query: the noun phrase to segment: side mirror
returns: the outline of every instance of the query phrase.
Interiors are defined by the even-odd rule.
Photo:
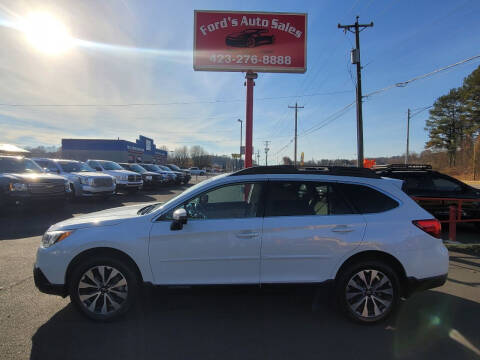
[[[173,220],[171,224],[171,230],[181,230],[183,227],[187,222],[187,213],[185,209],[184,208],[180,208],[176,210],[175,210],[173,214]]]

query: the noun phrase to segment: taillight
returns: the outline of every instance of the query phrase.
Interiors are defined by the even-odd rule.
[[[431,235],[437,238],[441,238],[441,223],[436,219],[429,219],[427,220],[416,220],[412,221],[414,225],[415,225],[422,230]]]

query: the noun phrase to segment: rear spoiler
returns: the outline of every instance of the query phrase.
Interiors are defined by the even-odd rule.
[[[382,177],[383,180],[389,181],[394,185],[400,189],[403,190],[403,188],[404,180],[394,178],[386,177]]]

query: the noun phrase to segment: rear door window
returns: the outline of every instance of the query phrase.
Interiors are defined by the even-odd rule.
[[[436,190],[440,192],[461,192],[462,190],[462,186],[458,183],[453,180],[448,179],[448,178],[441,177],[435,176],[437,177],[432,177],[433,184],[435,189]]]
[[[390,210],[397,207],[399,205],[397,201],[382,193],[370,187],[362,185],[340,183],[338,187],[358,212],[363,214],[374,213],[378,213]]]
[[[311,216],[318,215],[322,216],[329,215],[338,215],[355,213],[342,196],[335,189],[330,183],[290,181],[273,181],[269,183],[269,187],[265,212],[265,217],[286,216]]]

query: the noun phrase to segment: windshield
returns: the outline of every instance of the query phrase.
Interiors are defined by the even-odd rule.
[[[171,164],[170,163],[169,167],[176,171],[181,171],[181,170],[177,165]]]
[[[96,171],[86,164],[81,162],[67,162],[59,161],[58,163],[64,172],[70,173],[75,172],[93,172]]]
[[[163,170],[168,172],[172,172],[172,170],[166,166],[162,165],[157,165],[159,168]]]
[[[108,161],[101,161],[99,162],[105,170],[125,170],[118,164],[114,162]]]
[[[141,166],[137,164],[129,164],[128,169],[132,171],[140,173],[144,173],[148,171],[147,170]]]
[[[157,172],[161,170],[160,168],[153,164],[142,164],[142,168],[143,167],[148,170],[151,171]]]
[[[42,168],[38,166],[35,162],[29,159],[23,158],[18,158],[0,157],[0,173],[22,173],[26,172],[35,173],[40,173],[44,172]]]

